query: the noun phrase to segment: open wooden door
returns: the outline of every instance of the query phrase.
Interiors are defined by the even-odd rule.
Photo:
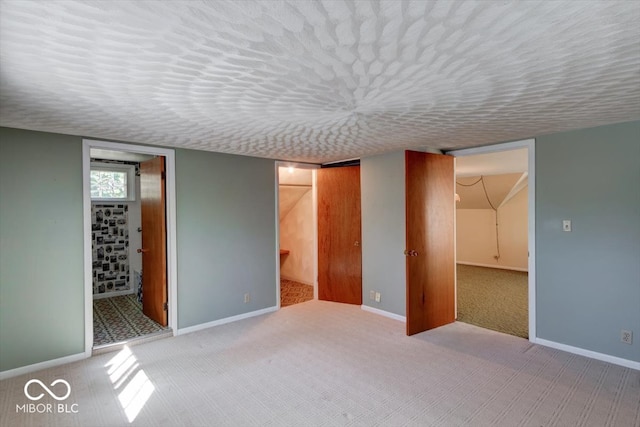
[[[318,298],[322,300],[362,305],[362,270],[361,233],[360,166],[350,166],[321,169],[317,171],[318,221]]]
[[[447,324],[455,321],[455,283],[454,274],[455,264],[454,241],[454,158],[450,156],[419,152],[405,151],[406,179],[406,244],[407,292],[406,319],[407,335],[411,335]]]
[[[166,254],[166,222],[165,199],[165,158],[160,156],[140,164],[141,204],[142,246],[142,259],[143,273],[142,277],[143,301],[143,313],[148,317],[163,326],[167,326],[167,277]]]

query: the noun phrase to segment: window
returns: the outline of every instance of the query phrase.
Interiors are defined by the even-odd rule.
[[[90,179],[91,187],[91,199],[95,201],[131,201],[135,200],[134,184],[135,180],[135,169],[133,165],[116,164],[92,162],[91,167]]]

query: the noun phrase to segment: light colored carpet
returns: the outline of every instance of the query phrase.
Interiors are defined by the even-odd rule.
[[[312,300],[314,291],[313,286],[282,278],[280,283],[281,307],[284,307]]]
[[[528,274],[523,272],[463,265],[457,265],[457,320],[463,322],[528,339]]]
[[[0,382],[0,426],[124,426],[136,414],[133,425],[148,426],[584,426],[638,426],[640,422],[640,372],[532,344],[525,340],[458,322],[407,338],[403,323],[364,311],[357,306],[313,300],[269,314],[189,334],[130,347],[130,353],[112,353]],[[77,403],[78,414],[16,414],[16,404],[28,403],[23,391],[26,381],[35,377],[47,384],[58,378],[69,380],[72,390],[66,404]],[[48,395],[41,401],[56,403]]]

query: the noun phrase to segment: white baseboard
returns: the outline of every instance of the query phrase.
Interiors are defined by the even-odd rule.
[[[633,369],[640,370],[640,362],[633,361],[613,356],[584,349],[563,344],[538,338],[530,340],[533,343],[545,346],[583,356],[602,361]]]
[[[293,281],[307,285],[314,286],[313,281],[310,282],[302,279],[291,276],[285,275],[284,276],[281,272],[280,278],[285,280],[289,280]]]
[[[278,306],[274,306],[263,309],[221,319],[176,330],[176,335],[181,335],[194,332],[213,327],[249,318],[273,312],[278,310]]]
[[[80,353],[59,358],[41,362],[34,364],[21,367],[0,372],[0,380],[2,380],[37,371],[61,365],[78,361],[89,357],[84,353]]]
[[[473,266],[490,268],[501,269],[516,271],[528,272],[528,268],[513,267],[509,266],[489,264],[477,263],[470,262],[456,261],[457,264]]]
[[[404,316],[399,315],[386,311],[372,307],[364,305],[361,305],[361,309],[365,311],[366,311],[386,317],[406,323],[406,317]]]
[[[135,293],[135,290],[131,289],[132,290],[118,291],[111,292],[99,294],[94,294],[93,297],[94,300],[113,297],[126,295]]]

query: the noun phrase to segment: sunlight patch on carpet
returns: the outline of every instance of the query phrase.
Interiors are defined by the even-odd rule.
[[[136,358],[128,347],[124,346],[125,347],[105,365],[107,373],[116,391],[123,385],[125,386],[117,397],[130,423],[134,421],[154,391],[155,388],[142,368],[140,368]]]

